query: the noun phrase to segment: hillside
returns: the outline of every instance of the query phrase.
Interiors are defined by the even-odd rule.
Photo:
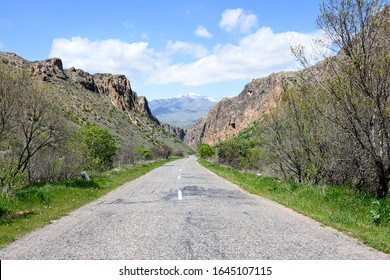
[[[243,129],[247,127],[271,109],[276,108],[282,99],[283,93],[283,82],[293,78],[294,72],[283,72],[272,74],[268,77],[255,79],[246,85],[242,91],[238,96],[229,98],[224,98],[213,107],[206,116],[198,120],[194,126],[188,130],[185,139],[185,143],[193,147],[197,147],[202,142],[210,145],[214,145],[219,142],[227,139],[235,135]]]
[[[153,115],[157,117],[161,121],[168,124],[188,129],[194,125],[198,119],[206,115],[212,107],[216,104],[217,100],[208,97],[195,94],[187,94],[176,97],[165,99],[158,99],[149,101],[149,106]]]
[[[108,129],[116,138],[119,144],[130,144],[134,146],[145,146],[150,147],[167,145],[178,151],[186,151],[187,147],[177,138],[173,136],[160,126],[158,119],[153,116],[149,108],[147,99],[142,96],[138,96],[136,92],[132,90],[130,82],[124,75],[102,74],[91,74],[79,69],[63,69],[62,62],[59,58],[55,58],[31,62],[24,59],[13,53],[0,52],[0,67],[8,71],[14,71],[18,69],[23,69],[35,79],[41,81],[46,93],[43,97],[47,102],[53,106],[53,110],[60,113],[71,123],[77,126],[81,126],[88,123],[95,124]]]

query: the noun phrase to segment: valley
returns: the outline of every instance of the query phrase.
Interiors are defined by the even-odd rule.
[[[2,244],[14,241],[17,237],[46,224],[50,225],[31,234],[35,250],[25,250],[32,241],[27,237],[0,252],[6,258],[122,259],[234,259],[388,259],[390,219],[390,7],[387,1],[325,1],[320,7],[316,32],[302,34],[298,32],[277,32],[267,27],[258,28],[257,17],[248,10],[228,9],[220,14],[219,32],[230,33],[225,44],[205,44],[214,37],[203,25],[191,33],[201,44],[168,40],[158,51],[150,47],[148,33],[137,34],[145,41],[129,44],[114,39],[95,41],[80,37],[53,39],[53,49],[62,50],[67,60],[79,65],[77,55],[92,57],[102,54],[103,59],[88,65],[112,66],[115,72],[109,73],[64,66],[60,56],[30,62],[14,52],[0,52],[0,225],[7,233]],[[159,99],[172,84],[195,89],[208,84],[221,83],[226,89],[233,81],[249,81],[237,95],[219,100],[190,93],[171,98]],[[247,30],[237,25],[229,25],[228,15],[254,20]],[[379,253],[326,228],[322,225],[333,227],[383,252]],[[137,86],[157,89],[150,101],[134,90]],[[320,222],[316,222],[256,195],[266,197]],[[134,77],[118,74],[118,69],[128,71],[134,71]],[[127,30],[136,27],[127,20],[123,27]],[[56,240],[45,247],[39,240]],[[95,246],[109,240],[110,248]],[[314,47],[309,50],[305,44],[309,37]],[[90,181],[80,177],[81,172],[90,174]],[[299,37],[302,41],[292,45],[290,39]],[[313,33],[322,35],[321,39],[312,40]],[[265,72],[261,64],[273,64]],[[65,216],[58,225],[52,220]],[[91,201],[85,208],[70,212]],[[257,59],[261,48],[266,54]],[[289,55],[295,59],[295,64],[285,57]],[[24,226],[37,218],[37,224]],[[262,48],[269,39],[271,46]],[[57,232],[64,232],[64,240]],[[183,61],[174,63],[180,57]]]

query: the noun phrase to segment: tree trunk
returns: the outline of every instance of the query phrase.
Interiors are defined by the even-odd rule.
[[[377,162],[378,174],[378,185],[376,191],[376,195],[377,199],[381,199],[386,197],[387,195],[389,190],[389,186],[390,178],[387,173],[382,163],[381,162]]]

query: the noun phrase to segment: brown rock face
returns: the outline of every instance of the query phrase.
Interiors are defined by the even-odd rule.
[[[97,92],[104,94],[109,95],[111,101],[115,107],[121,110],[131,109],[135,109],[135,103],[137,99],[136,93],[132,91],[131,87],[130,82],[124,75],[100,74],[94,74],[93,77],[97,90]]]
[[[162,127],[168,132],[182,140],[184,140],[187,130],[179,127],[170,125],[171,124],[161,123],[160,126]]]
[[[101,74],[100,73],[92,75],[80,69],[70,68],[68,72],[69,77],[79,88],[84,89],[109,96],[112,103],[116,108],[123,111],[130,110],[138,112],[145,115],[158,123],[158,121],[151,113],[146,98],[142,96],[138,97],[136,92],[132,90],[130,82],[125,75]]]
[[[44,81],[46,81],[58,79],[63,79],[63,80],[67,79],[67,77],[65,73],[64,74],[63,65],[61,59],[57,58],[50,58],[52,59],[48,59],[40,61],[31,62],[30,67],[30,71],[32,76],[36,77]]]
[[[225,140],[235,135],[240,131],[245,128],[258,119],[264,114],[275,108],[280,103],[283,93],[283,81],[291,75],[291,73],[282,73],[272,74],[270,76],[253,80],[245,86],[244,90],[237,97],[227,98],[223,99],[214,106],[206,116],[199,120],[192,128],[188,130],[184,140],[185,143],[192,147],[196,147],[201,143],[206,143],[210,145],[215,145],[218,141]]]
[[[148,101],[147,101],[146,97],[142,96],[138,97],[135,103],[135,110],[147,116],[158,124],[160,124],[160,123],[157,118],[153,116],[150,109],[148,105]],[[136,94],[135,91],[134,93]]]
[[[72,67],[72,68],[69,69],[68,73],[67,73],[69,77],[74,83],[77,86],[81,89],[85,89],[94,92],[98,92],[98,89],[95,83],[93,75],[90,74],[80,69],[76,69]]]

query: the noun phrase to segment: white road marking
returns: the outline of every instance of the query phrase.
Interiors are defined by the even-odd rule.
[[[178,179],[181,179],[181,176],[179,174]]]
[[[180,190],[178,190],[178,200],[182,200],[182,191]]]

